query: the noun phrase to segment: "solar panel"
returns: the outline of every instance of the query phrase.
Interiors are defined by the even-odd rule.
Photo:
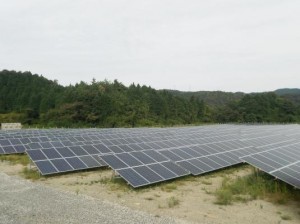
[[[27,153],[43,175],[100,167],[108,164],[117,170],[122,172],[123,176],[127,175],[128,182],[135,186],[140,186],[161,181],[190,173],[196,175],[212,171],[242,162],[240,158],[246,156],[250,159],[249,155],[282,147],[296,143],[300,133],[300,125],[207,125],[209,126],[164,128],[141,128],[91,129],[60,129],[0,131],[0,154]],[[269,172],[273,172],[283,180],[283,173],[290,172],[295,174],[299,165],[296,161],[291,167],[282,168],[286,161],[290,162],[287,157],[281,156],[275,150],[274,153],[266,152],[263,157],[256,155],[252,162],[260,163]],[[133,178],[136,182],[130,182],[128,178]],[[291,156],[288,151],[284,156]],[[111,163],[103,161],[102,157]],[[289,177],[290,182],[296,183]],[[136,179],[142,177],[140,181]],[[275,170],[281,168],[283,170]],[[128,172],[121,171],[128,170]]]
[[[20,140],[16,139],[0,139],[0,154],[8,154],[23,153],[25,152],[25,148],[23,144]]]
[[[98,158],[99,151],[95,150],[91,150],[91,147],[87,147],[87,151],[81,146],[75,146],[67,147],[63,146],[65,147],[61,147],[55,148],[56,147],[48,148],[30,149],[26,151],[26,152],[30,158],[37,167],[41,173],[41,174],[46,175],[66,172],[94,168],[106,166],[105,162]]]
[[[250,164],[258,168],[275,177],[288,183],[297,188],[300,188],[300,143],[292,143],[292,144],[271,149],[261,152],[243,157],[241,159]]]
[[[191,174],[188,171],[171,161],[163,155],[153,150],[149,150],[142,152],[130,152],[118,154],[108,155],[103,155],[99,157],[103,160],[122,177],[132,186],[135,188],[164,181]]]

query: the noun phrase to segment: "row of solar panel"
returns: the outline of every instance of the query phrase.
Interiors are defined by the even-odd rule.
[[[51,141],[46,137],[25,138],[19,139],[12,139],[0,140],[0,146],[3,150],[0,150],[0,154],[4,154],[21,153],[26,151],[25,148],[29,149],[47,148],[56,147],[74,146],[81,145],[92,145],[102,143],[108,146],[114,146],[111,148],[115,148],[115,150],[120,152],[124,151],[117,146],[122,144],[122,148],[124,144],[126,144],[128,149],[133,148],[132,150],[153,149],[159,149],[177,147],[185,145],[200,144],[204,144],[208,142],[214,142],[221,141],[228,138],[228,136],[219,136],[206,138],[202,138],[197,140],[180,138],[173,140],[159,140],[152,138],[148,139],[144,137],[139,138],[132,138],[109,140],[96,140],[99,138],[94,138],[91,136],[87,137],[73,137],[63,141]],[[135,143],[141,143],[140,145]],[[24,148],[23,145],[27,146]]]
[[[88,169],[93,168],[97,168],[105,166],[107,164],[97,156],[93,156],[87,155],[89,156],[81,156],[69,158],[63,158],[38,161],[34,161],[35,164],[39,169],[42,175],[47,175],[51,174],[68,172],[72,171]]]
[[[254,166],[276,177],[277,178],[282,180],[300,189],[300,143],[293,143],[288,145],[282,146],[276,148],[266,149],[265,151],[243,157],[241,159]]]
[[[196,140],[173,136],[168,139],[164,136],[163,141],[153,142],[144,142],[140,144],[119,144],[125,142],[106,140],[106,144],[92,144],[89,142],[81,142],[74,138],[76,142],[69,141],[53,143],[44,138],[45,142],[33,143],[28,144],[28,154],[37,166],[43,175],[77,170],[103,166],[107,164],[117,171],[124,179],[134,187],[143,186],[148,184],[166,180],[189,174],[197,175],[239,163],[241,162],[240,156],[245,156],[270,149],[277,148],[296,141],[293,137],[285,136],[281,134],[269,133],[269,136],[259,136],[267,133],[265,129],[258,137],[251,131],[243,134],[242,141],[232,140],[236,138],[236,134],[228,134],[221,129],[221,133],[216,132],[214,137],[203,137]],[[272,170],[277,176],[281,175],[281,179],[285,178],[297,185],[297,177],[285,175],[287,171],[297,173],[298,164],[296,160],[291,167],[285,167],[281,170]],[[292,127],[293,131],[289,128],[281,133],[289,133],[294,132],[295,126]],[[155,153],[156,159],[146,153]],[[16,146],[7,145],[9,151]],[[178,171],[176,172],[166,166],[171,166]],[[270,160],[264,160],[262,164],[266,164]],[[194,134],[189,137],[194,138],[198,134]],[[207,144],[211,141],[215,141],[215,143]],[[256,147],[249,147],[254,144]],[[157,170],[158,166],[162,170]],[[108,153],[113,155],[104,155]]]
[[[155,129],[157,130],[150,129],[149,133],[149,129],[139,130],[141,129],[135,130],[137,129],[122,129],[122,134],[118,133],[110,136],[105,134],[103,135],[101,134],[103,129],[91,129],[94,131],[87,131],[87,129],[81,130],[77,130],[76,128],[76,132],[68,130],[65,130],[60,132],[54,131],[53,136],[57,137],[60,136],[75,136],[78,134],[79,136],[83,135],[87,136],[94,135],[101,135],[102,140],[103,139],[112,139],[121,138],[119,137],[124,138],[129,136],[132,137],[134,132],[138,136],[136,137],[141,137],[141,135],[154,135],[157,137],[165,136],[169,136],[169,137],[175,134],[175,137],[178,137],[178,133],[180,135],[194,135],[195,138],[199,137],[199,134],[206,134],[208,133],[202,131],[207,129],[202,127],[197,129],[193,128],[193,131],[189,133],[187,128],[175,129],[178,130],[184,130],[179,133],[178,132],[173,133],[170,129]],[[41,130],[37,130],[33,135],[51,136],[51,131],[47,131],[47,132]],[[232,127],[230,127],[229,130],[226,127],[223,131],[222,129],[217,131],[218,133],[227,132],[232,132]],[[213,130],[212,134],[216,134],[216,130]],[[15,134],[11,137],[15,138],[16,134]],[[236,129],[235,127],[234,130]],[[136,131],[131,131],[134,130]],[[33,137],[35,136],[30,136]]]
[[[198,150],[186,148],[172,150],[172,155],[170,150],[164,150],[158,151],[160,157],[169,159],[177,165],[192,174],[197,175],[237,164],[243,161],[239,158],[249,155],[255,155],[262,150],[267,150],[264,148],[246,147],[246,148],[241,145],[235,145],[221,150],[217,152],[215,150],[208,152],[206,148],[206,153],[203,154],[203,150],[200,147]],[[140,154],[145,152],[133,152],[118,154],[100,156],[110,167],[119,173],[130,184],[134,187],[148,184],[149,180],[141,173],[136,176],[136,167],[143,166],[148,166],[154,163]],[[299,180],[299,176],[294,176],[292,181],[290,176],[284,177],[294,184]],[[294,153],[298,152],[298,158],[296,155],[293,159],[300,159],[299,147],[295,147]],[[273,148],[281,147],[282,142],[278,142],[278,144],[273,143]],[[293,164],[293,169],[298,168],[297,164]],[[152,183],[158,182],[158,179],[154,179]],[[281,174],[284,172],[276,170],[276,172]],[[128,176],[124,175],[129,172]],[[296,143],[288,143],[292,145]],[[199,152],[198,156],[195,152]],[[270,147],[268,144],[266,148]],[[135,178],[130,177],[134,175]],[[297,187],[300,187],[298,183]],[[148,180],[148,182],[144,181]]]

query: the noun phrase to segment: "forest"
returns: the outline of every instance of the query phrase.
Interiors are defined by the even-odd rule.
[[[295,123],[300,121],[300,93],[298,89],[293,90],[283,89],[271,92],[244,94],[246,93],[228,93],[219,91],[213,92],[206,91],[194,92],[183,92],[172,90],[156,90],[148,86],[141,86],[137,83],[126,86],[117,80],[111,81],[98,81],[94,79],[89,83],[81,82],[74,85],[62,86],[56,81],[49,80],[40,75],[33,74],[29,72],[20,72],[4,70],[0,72],[0,122],[20,122],[26,126],[49,127],[128,127],[190,125],[208,123]]]

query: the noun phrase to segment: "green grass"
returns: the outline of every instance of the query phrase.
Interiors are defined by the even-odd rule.
[[[282,215],[281,218],[283,220],[292,220],[292,218],[288,215]]]
[[[162,186],[161,185],[161,190],[165,191],[166,192],[171,192],[177,189],[177,185],[174,183],[168,183],[170,184],[166,184]]]
[[[210,180],[202,180],[201,183],[205,185],[212,185],[212,181]]]
[[[221,205],[228,205],[232,204],[233,198],[233,196],[232,192],[228,189],[221,189],[216,192],[217,201],[214,203]]]
[[[131,188],[122,178],[118,177],[104,177],[99,180],[100,181],[95,181],[95,183],[100,183],[104,185],[107,185],[112,191],[116,191],[120,190],[126,192],[131,190]]]
[[[251,174],[244,177],[240,177],[234,180],[230,180],[230,179],[226,177],[223,179],[222,186],[215,193],[217,199],[215,203],[222,205],[228,205],[235,201],[244,202],[257,199],[267,199],[272,202],[279,204],[285,204],[288,200],[300,201],[300,191],[293,188],[289,185],[285,183],[278,180],[273,180],[275,178],[263,172],[255,171]]]
[[[30,162],[30,160],[28,156],[24,154],[16,154],[14,155],[0,155],[0,161],[6,161],[10,162],[10,163],[15,165],[16,164],[21,164],[25,166],[29,164]]]
[[[179,200],[176,198],[172,196],[173,197],[168,198],[167,203],[168,203],[168,207],[171,208],[175,207],[175,206],[179,205]]]
[[[22,171],[22,175],[27,179],[36,180],[40,178],[40,175],[38,171],[32,169],[28,169],[26,166]]]

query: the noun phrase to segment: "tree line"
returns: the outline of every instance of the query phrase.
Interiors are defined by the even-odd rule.
[[[128,127],[151,126],[168,126],[207,123],[260,122],[298,122],[300,118],[300,108],[298,104],[273,92],[252,94],[232,94],[219,92],[212,94],[205,92],[205,99],[198,94],[185,93],[166,90],[156,90],[148,86],[141,86],[137,83],[126,86],[117,80],[111,81],[104,80],[99,82],[93,79],[91,83],[81,82],[75,85],[62,86],[55,82],[29,72],[21,72],[2,70],[0,74],[0,122],[20,122],[24,124],[51,127]],[[221,103],[217,104],[222,97]]]

